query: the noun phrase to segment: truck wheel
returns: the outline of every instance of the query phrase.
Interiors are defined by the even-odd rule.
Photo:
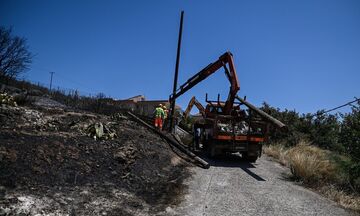
[[[243,154],[242,152],[242,158],[247,161],[251,163],[257,162],[256,161],[258,157],[257,155],[253,156],[248,156],[248,154],[244,152]]]
[[[251,163],[255,163],[257,159],[257,156],[250,156],[252,157],[248,157],[247,160],[247,161]]]
[[[215,147],[211,147],[209,150],[209,156],[212,158],[216,157],[217,153],[216,155],[216,151]]]
[[[218,151],[214,145],[210,145],[208,148],[208,149],[207,153],[208,151],[208,156],[211,158],[215,158],[219,155],[218,152]]]

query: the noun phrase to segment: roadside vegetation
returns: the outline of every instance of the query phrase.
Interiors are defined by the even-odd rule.
[[[352,210],[360,211],[360,147],[360,102],[358,101],[356,105],[352,105],[352,112],[345,114],[325,114],[321,111],[314,115],[308,114],[301,115],[294,111],[285,110],[281,111],[264,103],[262,109],[276,118],[288,125],[288,131],[284,132],[271,129],[270,139],[264,148],[264,153],[274,158],[281,164],[290,168],[291,172],[291,178],[305,185],[318,191],[327,197],[337,202],[341,205]]]

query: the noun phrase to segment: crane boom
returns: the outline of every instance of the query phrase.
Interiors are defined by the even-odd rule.
[[[205,118],[205,109],[201,103],[194,97],[196,96],[193,96],[190,101],[184,113],[184,117],[186,118],[189,114],[191,110],[194,105],[199,109],[199,111],[204,118]]]
[[[236,72],[232,55],[230,52],[226,52],[220,56],[218,60],[210,64],[189,79],[176,90],[176,92],[170,95],[169,100],[170,102],[174,100],[202,81],[204,80],[217,71],[222,67],[225,69],[225,73],[231,85],[228,96],[223,109],[223,114],[230,114],[234,103],[235,97],[240,88],[240,87]]]

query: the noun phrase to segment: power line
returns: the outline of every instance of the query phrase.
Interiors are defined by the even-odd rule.
[[[355,96],[356,99],[352,101],[348,102],[344,104],[328,110],[326,110],[322,112],[314,114],[309,117],[311,117],[324,114],[330,112],[341,108],[347,106],[351,105],[352,103],[360,101],[360,98],[356,98]]]

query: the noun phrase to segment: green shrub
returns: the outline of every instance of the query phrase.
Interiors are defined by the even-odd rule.
[[[343,160],[340,156],[337,158],[338,162],[338,170],[341,174],[342,181],[345,187],[351,188],[356,191],[360,192],[360,100],[358,103],[352,107],[352,112],[345,114],[326,114],[322,111],[318,111],[316,115],[310,114],[300,114],[294,111],[287,110],[283,111],[264,103],[262,109],[263,110],[281,121],[287,125],[289,130],[286,132],[280,131],[275,128],[271,128],[270,133],[269,143],[283,143],[285,146],[290,147],[294,146],[302,140],[307,140],[311,141],[312,145],[320,147],[322,149],[329,150],[337,154],[334,155],[345,155],[347,159]],[[302,161],[301,164],[308,162],[312,162],[310,161]]]
[[[0,93],[0,105],[2,104],[6,104],[12,106],[17,106],[17,104],[13,97],[9,95],[5,92],[4,93]]]

